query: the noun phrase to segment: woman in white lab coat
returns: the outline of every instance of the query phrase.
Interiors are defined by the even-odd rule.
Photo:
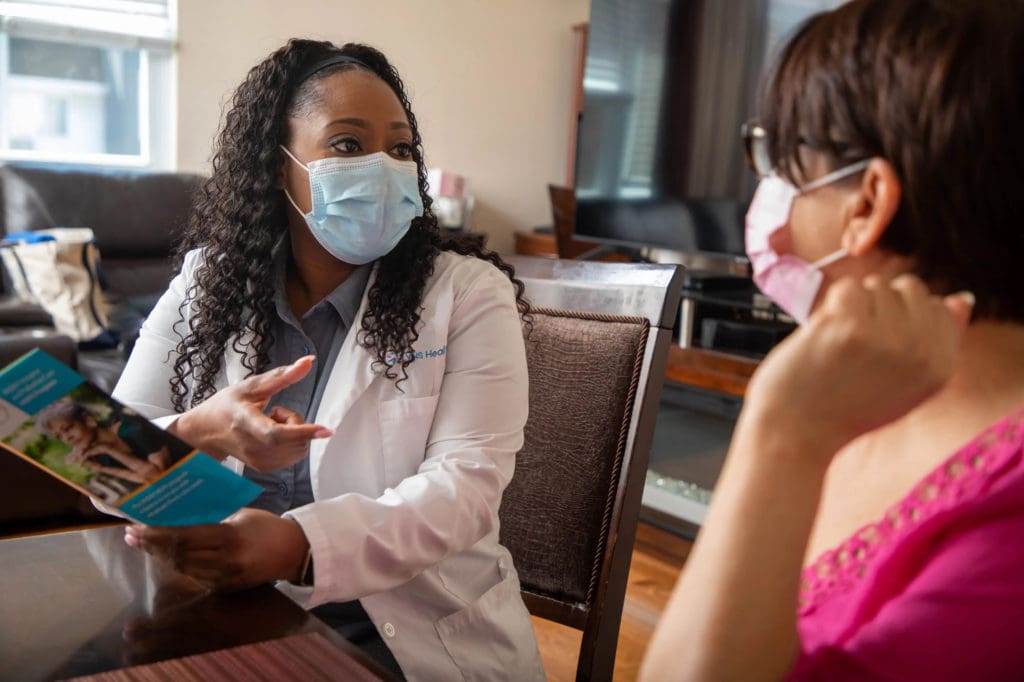
[[[527,411],[527,371],[519,316],[526,308],[511,269],[476,243],[443,236],[430,210],[420,136],[402,82],[383,54],[364,46],[293,40],[253,68],[235,93],[214,155],[212,176],[202,189],[183,245],[183,265],[143,328],[115,396],[265,487],[254,505],[218,525],[183,528],[127,527],[125,542],[172,561],[178,569],[219,589],[235,589],[272,581],[306,608],[311,608],[407,679],[542,679],[544,674],[510,554],[499,542],[498,508],[522,443]]]

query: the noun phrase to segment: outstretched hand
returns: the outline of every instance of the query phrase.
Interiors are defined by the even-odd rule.
[[[313,356],[305,356],[291,364],[250,377],[220,391],[198,406],[182,414],[171,429],[179,437],[220,460],[230,455],[239,459],[255,470],[262,472],[274,471],[290,466],[305,457],[311,440],[333,436],[333,431],[321,425],[305,423],[303,416],[285,408],[277,407],[268,414],[263,413],[273,395],[306,376],[312,367]]]
[[[813,451],[833,454],[855,437],[898,419],[943,387],[952,375],[963,334],[970,318],[974,297],[966,293],[943,297],[932,295],[920,278],[905,274],[889,282],[873,275],[860,282],[848,279],[834,283],[810,319],[767,356],[755,374],[748,389],[746,410],[777,426],[795,440],[819,444]]]

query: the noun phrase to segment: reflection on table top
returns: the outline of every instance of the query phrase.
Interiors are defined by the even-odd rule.
[[[198,583],[167,568],[158,561],[124,545],[122,526],[0,541],[0,570],[4,587],[0,601],[0,679],[21,681],[57,679],[96,673],[304,633],[317,633],[382,679],[387,677],[363,654],[270,585],[232,594],[210,593]]]

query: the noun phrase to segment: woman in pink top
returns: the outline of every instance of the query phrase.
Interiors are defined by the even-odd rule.
[[[764,177],[747,216],[747,247],[759,287],[803,324],[766,358],[752,380],[708,518],[648,651],[642,673],[645,680],[1024,680],[1024,284],[1024,3],[1020,0],[856,0],[810,20],[787,45],[764,90],[760,123],[746,128],[752,162]]]

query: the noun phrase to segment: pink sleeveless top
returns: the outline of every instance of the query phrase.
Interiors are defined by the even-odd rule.
[[[800,654],[788,679],[796,681],[897,680],[945,681],[1024,680],[1024,409],[990,426],[926,477],[879,521],[863,528],[804,570],[799,607]]]

